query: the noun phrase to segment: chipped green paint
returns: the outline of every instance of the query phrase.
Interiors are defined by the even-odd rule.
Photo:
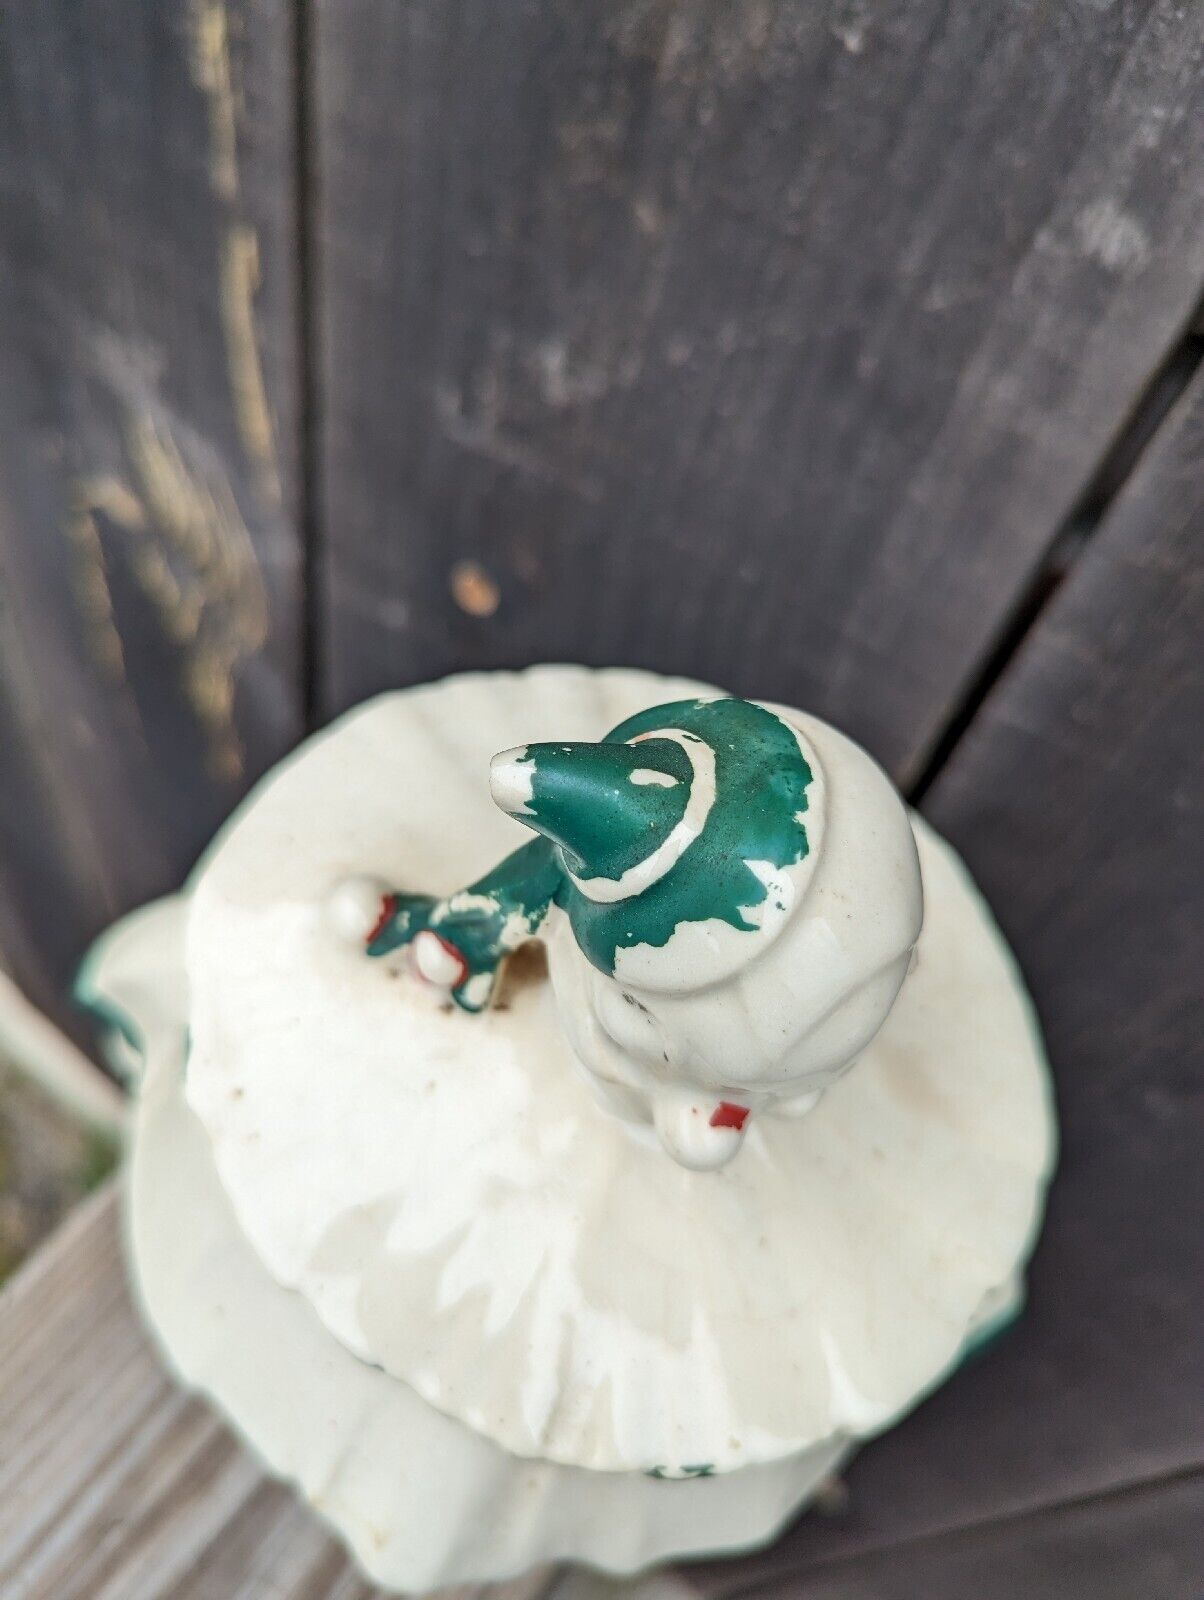
[[[478,1011],[487,1003],[496,970],[504,956],[538,931],[554,902],[568,915],[577,944],[595,967],[613,974],[618,950],[642,944],[664,946],[682,922],[723,921],[739,931],[755,932],[768,889],[750,863],[779,870],[800,862],[809,850],[804,818],[812,775],[792,730],[776,715],[747,701],[682,701],[649,709],[621,723],[600,742],[529,745],[516,764],[530,767],[530,797],[512,814],[544,836],[521,848],[468,888],[446,898],[399,894],[368,946],[368,954],[381,957],[429,930],[453,945],[467,968],[452,997],[465,1010]],[[689,832],[687,814],[698,777],[690,746],[705,746],[713,757],[715,794],[696,835]],[[679,849],[661,875],[620,898],[592,898],[661,851]]]
[[[656,707],[628,719],[607,735],[607,742],[620,742],[670,727],[707,745],[715,757],[715,799],[701,831],[673,867],[638,896],[608,903],[591,900],[569,880],[558,901],[568,913],[576,941],[593,966],[612,974],[618,950],[644,944],[661,948],[681,923],[718,919],[741,931],[755,932],[758,923],[748,916],[767,899],[766,886],[747,863],[768,863],[777,870],[798,863],[807,854],[808,842],[803,820],[812,774],[792,730],[774,714],[747,701],[728,699],[709,701],[684,701]],[[532,803],[535,817],[518,819],[540,827],[538,761]]]
[[[694,769],[681,745],[669,739],[649,739],[634,745],[616,742],[613,734],[600,742],[530,744],[520,765],[531,766],[532,794],[526,813],[516,816],[560,847],[564,865],[579,877],[617,880],[661,846],[685,815]]]
[[[503,859],[495,868],[467,888],[441,900],[430,895],[394,895],[392,908],[366,948],[369,956],[380,957],[410,943],[420,933],[428,930],[455,946],[468,971],[451,995],[460,1008],[475,1013],[487,1006],[500,961],[540,927],[561,884],[564,872],[552,845],[539,838]]]

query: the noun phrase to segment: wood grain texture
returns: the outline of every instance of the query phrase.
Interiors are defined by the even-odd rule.
[[[335,1541],[288,1489],[269,1480],[204,1404],[181,1393],[162,1370],[129,1303],[120,1256],[117,1195],[111,1187],[82,1208],[0,1296],[0,1591],[7,1600],[270,1600],[382,1600],[382,1592],[359,1576]],[[446,1600],[538,1600],[550,1582],[546,1573],[499,1586],[445,1591]]]
[[[924,1540],[813,1571],[795,1593],[807,1600],[1023,1600],[1198,1600],[1204,1589],[1204,1474],[1193,1474],[1168,1482],[1141,1486],[1080,1504],[1054,1507],[1042,1513],[933,1540]],[[746,1600],[777,1594],[780,1584],[749,1590]]]
[[[91,934],[121,908],[172,886],[248,780],[292,741],[299,729],[296,326],[292,11],[288,0],[47,1],[0,15],[0,770],[0,948],[41,1004],[61,1014],[68,973]]]
[[[8,1600],[265,1600],[384,1600],[381,1592],[361,1578],[307,1509],[283,1487],[269,1481],[203,1404],[180,1393],[162,1371],[128,1301],[120,1257],[116,1191],[112,1188],[85,1205],[0,1297],[0,1589]],[[1010,1521],[815,1569],[804,1592],[814,1600],[975,1595],[983,1600],[1109,1600],[1156,1594],[1160,1600],[1194,1600],[1204,1577],[1204,1547],[1197,1536],[1204,1504],[1204,1475],[1196,1475]],[[455,1600],[617,1600],[689,1600],[691,1586],[661,1577],[626,1588],[587,1578],[555,1580],[538,1574],[509,1584],[454,1591]]]
[[[1203,286],[1204,10],[1168,0],[1019,0],[1005,7],[939,0],[557,3],[318,0],[315,28],[323,507],[327,710],[371,691],[468,666],[561,658],[672,669],[803,704],[847,727],[905,779],[916,769]]]
[[[832,1557],[1204,1465],[1204,1097],[1204,988],[1204,740],[1204,369],[1180,401],[1069,578],[988,700],[934,788],[924,809],[964,853],[1019,954],[1043,1019],[1055,1074],[1064,1145],[1045,1230],[1030,1275],[1030,1303],[1018,1327],[850,1467],[848,1506],[835,1518],[805,1518],[777,1548],[740,1565],[699,1570],[697,1584],[721,1594],[760,1578],[783,1578]]]

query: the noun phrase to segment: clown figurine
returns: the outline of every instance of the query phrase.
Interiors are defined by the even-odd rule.
[[[407,893],[358,877],[337,885],[330,904],[332,922],[376,959],[409,948],[413,972],[471,1014],[488,1007],[502,962],[533,936],[546,939],[562,1025],[607,1108],[635,1122],[652,1122],[666,1151],[687,1168],[714,1169],[734,1157],[754,1114],[802,1115],[849,1066],[883,1023],[904,978],[923,918],[919,865],[905,808],[884,774],[857,746],[817,720],[733,698],[697,699],[656,706],[621,722],[599,742],[548,742],[505,750],[490,763],[490,791],[498,807],[540,835],[466,888],[444,897]]]

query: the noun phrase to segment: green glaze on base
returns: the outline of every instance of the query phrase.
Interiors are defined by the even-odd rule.
[[[671,1468],[658,1465],[646,1470],[645,1477],[659,1481],[672,1481],[683,1482],[691,1479],[715,1477],[715,1470],[712,1463],[700,1463]]]

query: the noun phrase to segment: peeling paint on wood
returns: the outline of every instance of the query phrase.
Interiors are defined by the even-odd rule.
[[[76,558],[76,593],[91,649],[100,668],[119,685],[126,685],[125,651],[115,617],[109,558],[96,520],[99,512],[119,534],[112,557],[128,569],[150,603],[165,638],[178,649],[181,682],[187,699],[208,738],[213,775],[221,781],[236,781],[243,772],[242,747],[234,716],[235,677],[239,665],[266,644],[268,633],[268,599],[251,537],[226,478],[213,458],[190,469],[162,410],[157,418],[146,412],[129,419],[125,442],[136,490],[112,475],[80,480],[74,487],[68,528]]]
[[[27,663],[0,676],[0,739],[7,740],[0,798],[0,934],[25,985],[71,1026],[65,991],[73,963],[99,925],[122,907],[174,884],[250,778],[295,740],[301,718],[297,465],[299,442],[295,283],[294,9],[288,0],[191,0],[183,6],[131,6],[127,0],[46,0],[0,31],[0,170],[7,225],[0,232],[0,343],[6,366],[0,401],[0,553],[5,661]]]
[[[227,9],[221,0],[192,0],[192,19],[194,51],[192,64],[195,80],[207,97],[209,109],[210,173],[214,193],[228,204],[235,204],[239,195],[237,148],[237,125],[229,46]]]
[[[210,175],[214,196],[230,210],[220,242],[221,299],[231,391],[244,449],[260,469],[258,482],[269,504],[279,504],[282,495],[269,407],[255,324],[254,299],[259,283],[259,245],[256,230],[240,216],[242,198],[239,171],[235,81],[231,61],[228,12],[221,0],[193,0],[194,73],[209,102]]]
[[[254,297],[259,281],[258,239],[254,229],[245,224],[229,225],[221,252],[222,302],[231,390],[244,448],[261,470],[257,479],[268,502],[279,503],[281,496],[272,425],[258,349],[254,313]]]
[[[243,755],[234,717],[235,669],[267,642],[268,600],[252,541],[226,478],[212,469],[207,480],[190,470],[169,430],[147,415],[134,420],[129,435],[129,449],[162,543],[146,541],[133,553],[132,567],[165,632],[182,650],[184,687],[189,701],[208,734],[214,776],[232,782],[243,774]]]

